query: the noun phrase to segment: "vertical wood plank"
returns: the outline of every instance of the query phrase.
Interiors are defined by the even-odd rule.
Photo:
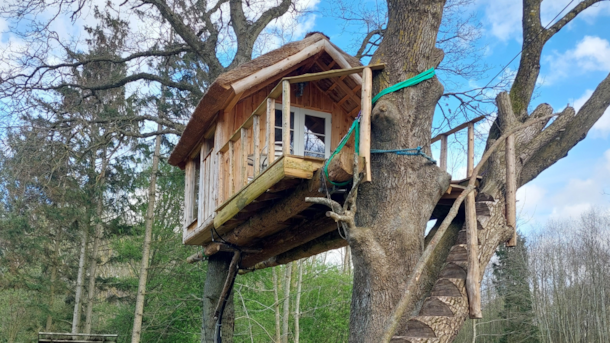
[[[363,80],[361,96],[361,111],[360,134],[359,155],[364,158],[364,165],[365,175],[363,179],[364,182],[371,182],[370,152],[371,130],[371,118],[370,120],[372,105],[372,72],[370,68],[365,68],[363,71]]]
[[[195,165],[193,161],[189,160],[185,167],[185,187],[184,210],[184,226],[187,227],[191,223],[193,216],[193,211],[194,189],[194,182],[195,175],[194,171]]]
[[[283,136],[282,143],[283,141],[283,154],[286,156],[290,154],[290,92],[290,85],[289,81],[283,81],[282,88],[283,86],[282,101],[282,108],[283,128],[282,132]]]
[[[260,117],[257,115],[253,117],[253,160],[254,167],[253,176],[255,177],[259,175],[260,169],[260,152],[259,147],[260,137]]]
[[[266,125],[267,125],[266,137],[267,143],[266,141],[267,151],[267,162],[268,160],[267,166],[274,162],[275,156],[275,99],[267,99],[267,106],[266,117],[267,121]]]
[[[242,186],[247,184],[248,182],[247,168],[248,164],[248,130],[245,128],[241,128],[241,168],[240,179],[241,181],[239,185]]]
[[[470,177],[473,171],[474,165],[474,125],[471,121],[468,125],[468,148],[467,153],[468,157],[467,162],[467,171],[468,177]]]
[[[469,310],[470,318],[477,319],[482,317],[480,287],[480,273],[478,239],[476,211],[475,196],[473,191],[466,197],[465,209],[466,213],[468,264],[467,278],[466,283],[467,292],[469,300]],[[468,140],[467,163],[467,171],[468,177],[472,177],[474,166],[474,123],[468,123]]]
[[[205,218],[206,207],[206,201],[205,201],[207,186],[208,188],[207,176],[208,178],[207,172],[205,169],[205,160],[207,149],[207,144],[203,143],[200,149],[200,157],[198,162],[200,171],[198,183],[199,183],[198,205],[198,212],[197,216],[198,220],[198,224],[201,224]]]
[[[226,197],[227,199],[231,197],[234,193],[235,189],[235,165],[234,161],[235,157],[234,148],[234,142],[229,140],[229,192]]]
[[[516,225],[516,168],[515,145],[515,139],[514,135],[509,135],[506,140],[505,158],[506,162],[506,215],[507,225],[513,229],[513,235],[510,240],[506,244],[507,247],[515,247],[517,242]]]
[[[442,134],[441,139],[440,159],[440,167],[443,171],[447,171],[447,136]]]

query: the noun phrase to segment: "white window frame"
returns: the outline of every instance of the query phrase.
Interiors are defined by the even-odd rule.
[[[305,116],[307,115],[325,119],[325,126],[324,130],[325,142],[325,158],[330,158],[330,152],[332,124],[332,115],[326,112],[322,112],[305,108],[291,106],[290,111],[294,113],[294,155],[304,156],[304,144],[305,122]],[[282,104],[276,104],[276,110],[282,110]],[[276,124],[275,128],[279,128],[277,122]]]

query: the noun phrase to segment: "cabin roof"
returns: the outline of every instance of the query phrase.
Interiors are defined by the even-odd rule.
[[[328,37],[321,33],[315,32],[309,34],[302,40],[288,43],[281,47],[256,58],[220,75],[210,86],[199,102],[184,130],[180,139],[169,157],[169,164],[182,167],[184,162],[200,142],[203,136],[214,120],[216,113],[227,106],[236,96],[240,96],[245,91],[244,86],[250,87],[254,84],[260,84],[281,73],[289,73],[285,68],[282,72],[273,74],[265,73],[265,69],[273,66],[294,56],[294,60],[289,63],[298,63],[311,57],[311,54],[303,54],[304,49],[314,46],[318,47],[331,55],[337,56],[349,65],[343,67],[355,67],[361,65],[358,59],[348,54],[329,41]]]

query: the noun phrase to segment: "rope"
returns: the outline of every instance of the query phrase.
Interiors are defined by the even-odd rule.
[[[352,125],[335,150],[331,155],[324,165],[323,169],[326,179],[332,184],[336,186],[345,186],[352,182],[350,180],[343,182],[336,182],[331,180],[328,171],[328,167],[333,158],[340,152],[350,138],[353,132],[355,132],[355,154],[359,153],[359,136],[360,112],[352,124]],[[395,92],[403,88],[409,87],[434,77],[435,73],[434,67],[427,70],[411,78],[384,89],[372,99],[372,104],[374,104],[383,96],[390,93]],[[422,155],[433,163],[437,162],[421,151],[421,147],[411,149],[383,150],[371,150],[371,153],[395,153],[399,155]]]
[[[416,147],[418,148],[398,149],[389,150],[373,149],[372,148],[371,153],[394,153],[398,155],[400,155],[415,156],[420,155],[424,157],[433,163],[436,163],[436,160],[426,154],[422,151],[422,147]]]

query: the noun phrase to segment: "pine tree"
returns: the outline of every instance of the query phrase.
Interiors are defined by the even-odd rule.
[[[503,299],[504,304],[503,309],[500,313],[500,317],[504,319],[504,334],[499,341],[501,343],[539,343],[539,330],[535,323],[535,315],[533,311],[531,295],[529,284],[528,255],[524,235],[519,235],[517,246],[510,248],[501,245],[496,252],[497,262],[493,263],[494,284],[499,297]]]

